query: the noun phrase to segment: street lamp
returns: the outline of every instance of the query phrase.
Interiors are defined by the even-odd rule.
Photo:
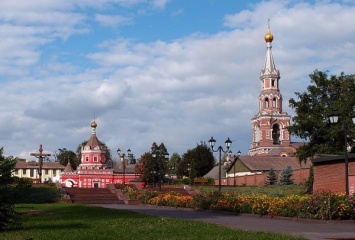
[[[342,130],[344,133],[344,145],[345,171],[345,180],[346,192],[346,196],[350,195],[349,194],[349,183],[348,164],[348,151],[347,147],[348,143],[347,142],[348,126],[346,122],[343,122],[342,129]],[[333,112],[328,118],[331,123],[337,123],[339,118],[339,114]],[[355,125],[355,116],[352,116],[352,121]]]
[[[213,148],[216,142],[216,140],[211,137],[211,140],[210,138],[209,142],[212,152],[219,152],[219,191],[221,191],[221,152],[222,152],[226,153],[229,149],[232,143],[232,142],[228,136],[228,138],[225,142],[226,148],[228,149],[224,150],[220,145],[215,151]]]
[[[159,175],[159,191],[161,191],[161,181],[162,183],[161,174],[162,174],[161,171],[161,160],[157,154],[158,151],[153,151],[152,153],[152,157],[155,158],[157,158],[158,162],[159,172],[158,171]],[[164,153],[164,158],[167,159],[169,158],[169,153],[167,152]]]
[[[123,188],[125,188],[125,173],[126,165],[125,160],[124,156],[125,158],[125,153],[122,153],[120,149],[118,147],[117,152],[118,156],[119,156],[121,161],[123,164]],[[129,148],[127,151],[127,156],[129,157],[131,155],[131,151]]]
[[[236,161],[239,157],[241,155],[241,151],[239,150],[238,149],[237,155],[238,156],[234,155],[234,165],[233,163],[234,171],[234,188],[236,185],[236,175],[235,177],[236,172],[235,169]]]

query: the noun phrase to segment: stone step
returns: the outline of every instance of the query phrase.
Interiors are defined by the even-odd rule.
[[[112,193],[109,189],[105,188],[66,188],[65,191],[70,197],[70,202],[74,203],[91,204],[124,204],[124,201],[118,199],[116,195]]]

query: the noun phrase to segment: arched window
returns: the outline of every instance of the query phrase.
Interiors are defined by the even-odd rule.
[[[269,108],[269,99],[267,98],[265,98],[264,106],[265,108]]]
[[[273,140],[273,144],[280,144],[280,128],[279,124],[275,124],[273,125],[272,136]]]
[[[273,108],[276,108],[276,102],[277,104],[276,98],[275,96],[273,99]]]

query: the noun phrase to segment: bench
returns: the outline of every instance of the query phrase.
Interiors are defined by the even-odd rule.
[[[196,179],[194,179],[194,183],[197,184],[208,184],[208,179],[200,178]]]

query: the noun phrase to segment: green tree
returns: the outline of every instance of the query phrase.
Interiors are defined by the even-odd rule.
[[[169,160],[168,164],[167,165],[167,166],[169,170],[169,174],[172,175],[177,175],[177,178],[182,178],[182,176],[177,174],[177,169],[181,161],[181,156],[177,153],[173,153]]]
[[[215,165],[215,160],[211,151],[209,147],[205,143],[201,141],[202,142],[195,147],[196,148],[190,149],[185,153],[183,154],[181,163],[179,165],[177,171],[177,173],[183,175],[188,176],[192,178],[197,178],[202,177],[210,171]],[[190,171],[188,171],[188,168],[190,168]]]
[[[271,168],[268,173],[267,178],[266,184],[269,185],[275,185],[277,182],[276,173],[274,169],[272,168]]]
[[[305,183],[306,187],[306,193],[311,194],[313,193],[313,189],[314,177],[314,173],[313,166],[311,166],[309,176]]]
[[[280,185],[292,185],[294,184],[294,180],[292,179],[293,173],[292,167],[290,166],[286,166],[286,167],[282,169],[280,179]]]
[[[147,152],[142,155],[139,162],[137,163],[135,167],[135,171],[136,173],[141,175],[142,180],[146,181],[144,182],[156,183],[165,176],[165,175],[168,171],[167,162],[168,164],[168,159],[165,157],[168,152],[166,147],[165,147],[164,143],[162,143],[158,146],[155,142],[152,144],[151,151]],[[152,156],[154,155],[155,157]]]
[[[60,148],[55,152],[55,156],[56,160],[57,161],[62,165],[66,166],[69,160],[74,170],[75,170],[80,163],[80,159],[78,159],[77,154],[71,150],[67,150],[66,148]]]
[[[351,122],[350,116],[354,114],[355,98],[354,90],[355,88],[355,75],[346,75],[342,72],[340,76],[328,76],[326,72],[316,70],[310,75],[311,83],[307,88],[307,91],[302,93],[296,91],[297,100],[290,98],[289,103],[290,107],[294,109],[296,115],[292,118],[293,122],[289,129],[291,134],[308,141],[296,151],[300,160],[306,161],[308,157],[312,158],[316,154],[342,154],[344,150],[344,132],[341,131],[342,123],[346,123],[350,127],[347,142],[354,152],[355,127]],[[340,115],[339,122],[336,126],[331,126],[327,118],[334,110]]]
[[[17,160],[18,159],[11,156],[7,157],[3,157],[3,148],[0,148],[0,231],[19,224],[19,219],[17,214],[14,209],[14,199],[15,193],[14,188],[10,185],[14,183],[14,179],[12,176],[12,171],[14,170]]]

